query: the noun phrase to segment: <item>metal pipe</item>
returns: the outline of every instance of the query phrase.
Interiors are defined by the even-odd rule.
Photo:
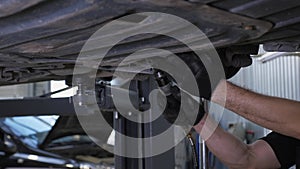
[[[198,142],[199,148],[199,169],[209,169],[208,153],[208,149],[206,145],[205,146],[205,142],[200,136],[199,134],[199,144]],[[209,105],[208,107],[209,102],[203,99],[202,101],[204,105],[205,112],[208,112]]]
[[[206,145],[205,144],[204,140],[199,136],[199,160],[200,164],[199,165],[199,169],[209,169],[208,156],[208,150]]]

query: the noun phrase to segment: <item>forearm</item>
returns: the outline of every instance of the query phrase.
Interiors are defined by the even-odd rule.
[[[230,110],[262,126],[286,135],[294,137],[300,139],[300,102],[292,101],[290,100],[266,96],[249,91],[234,85],[226,81],[226,87],[227,91],[226,102],[225,107]],[[218,100],[218,94],[216,94],[212,97],[212,101],[217,103],[221,101]],[[222,92],[216,90],[216,92]],[[225,85],[225,82],[222,83]]]
[[[213,134],[208,138],[207,138],[205,142],[210,151],[227,166],[230,168],[234,169],[251,168],[250,164],[251,165],[255,164],[254,162],[255,158],[254,154],[251,153],[251,150],[248,145],[247,145],[237,138],[223,130],[221,127],[217,127]],[[195,129],[199,134],[202,129],[204,124],[204,120],[202,120],[198,125],[194,126]]]

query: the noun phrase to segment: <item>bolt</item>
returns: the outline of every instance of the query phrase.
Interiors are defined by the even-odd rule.
[[[247,25],[243,27],[245,28],[243,29],[248,30],[256,30],[256,26],[254,25]]]
[[[114,111],[114,118],[117,119],[119,118],[118,113],[117,111]]]
[[[145,98],[143,97],[141,97],[141,102],[144,103],[145,102]]]

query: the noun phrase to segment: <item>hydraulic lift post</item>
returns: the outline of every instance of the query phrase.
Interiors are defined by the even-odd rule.
[[[162,130],[169,127],[168,123],[162,116],[152,122],[148,123],[143,123],[139,124],[132,121],[123,116],[119,113],[115,111],[114,118],[114,129],[128,136],[144,138],[154,136],[164,131]],[[139,169],[155,169],[159,168],[170,169],[175,169],[175,152],[174,147],[168,151],[162,154],[151,157],[143,158],[131,158],[119,156],[115,156],[115,169],[126,169],[130,168]],[[132,80],[131,82],[130,89],[138,93],[137,96],[140,98],[131,98],[132,101],[137,100],[142,101],[137,105],[139,105],[138,109],[145,109],[145,107],[149,106],[149,94],[152,90],[157,87],[154,79],[150,78],[143,81]],[[126,150],[126,140],[121,140],[116,137],[115,140],[115,148],[119,148],[125,151],[142,151],[152,150],[150,148],[158,145],[146,145],[143,143],[138,144],[136,150]],[[140,116],[136,118],[143,118],[143,115],[138,115]],[[151,116],[151,111],[150,114],[144,114],[147,116]],[[134,106],[138,104],[133,103]]]

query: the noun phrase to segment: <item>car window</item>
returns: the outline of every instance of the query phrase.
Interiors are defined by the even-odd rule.
[[[2,125],[4,125],[8,127],[11,132],[15,135],[19,137],[26,143],[36,146],[42,142],[45,138],[49,131],[51,130],[55,123],[58,118],[58,116],[21,116],[19,117],[11,117],[3,118],[1,121]]]

